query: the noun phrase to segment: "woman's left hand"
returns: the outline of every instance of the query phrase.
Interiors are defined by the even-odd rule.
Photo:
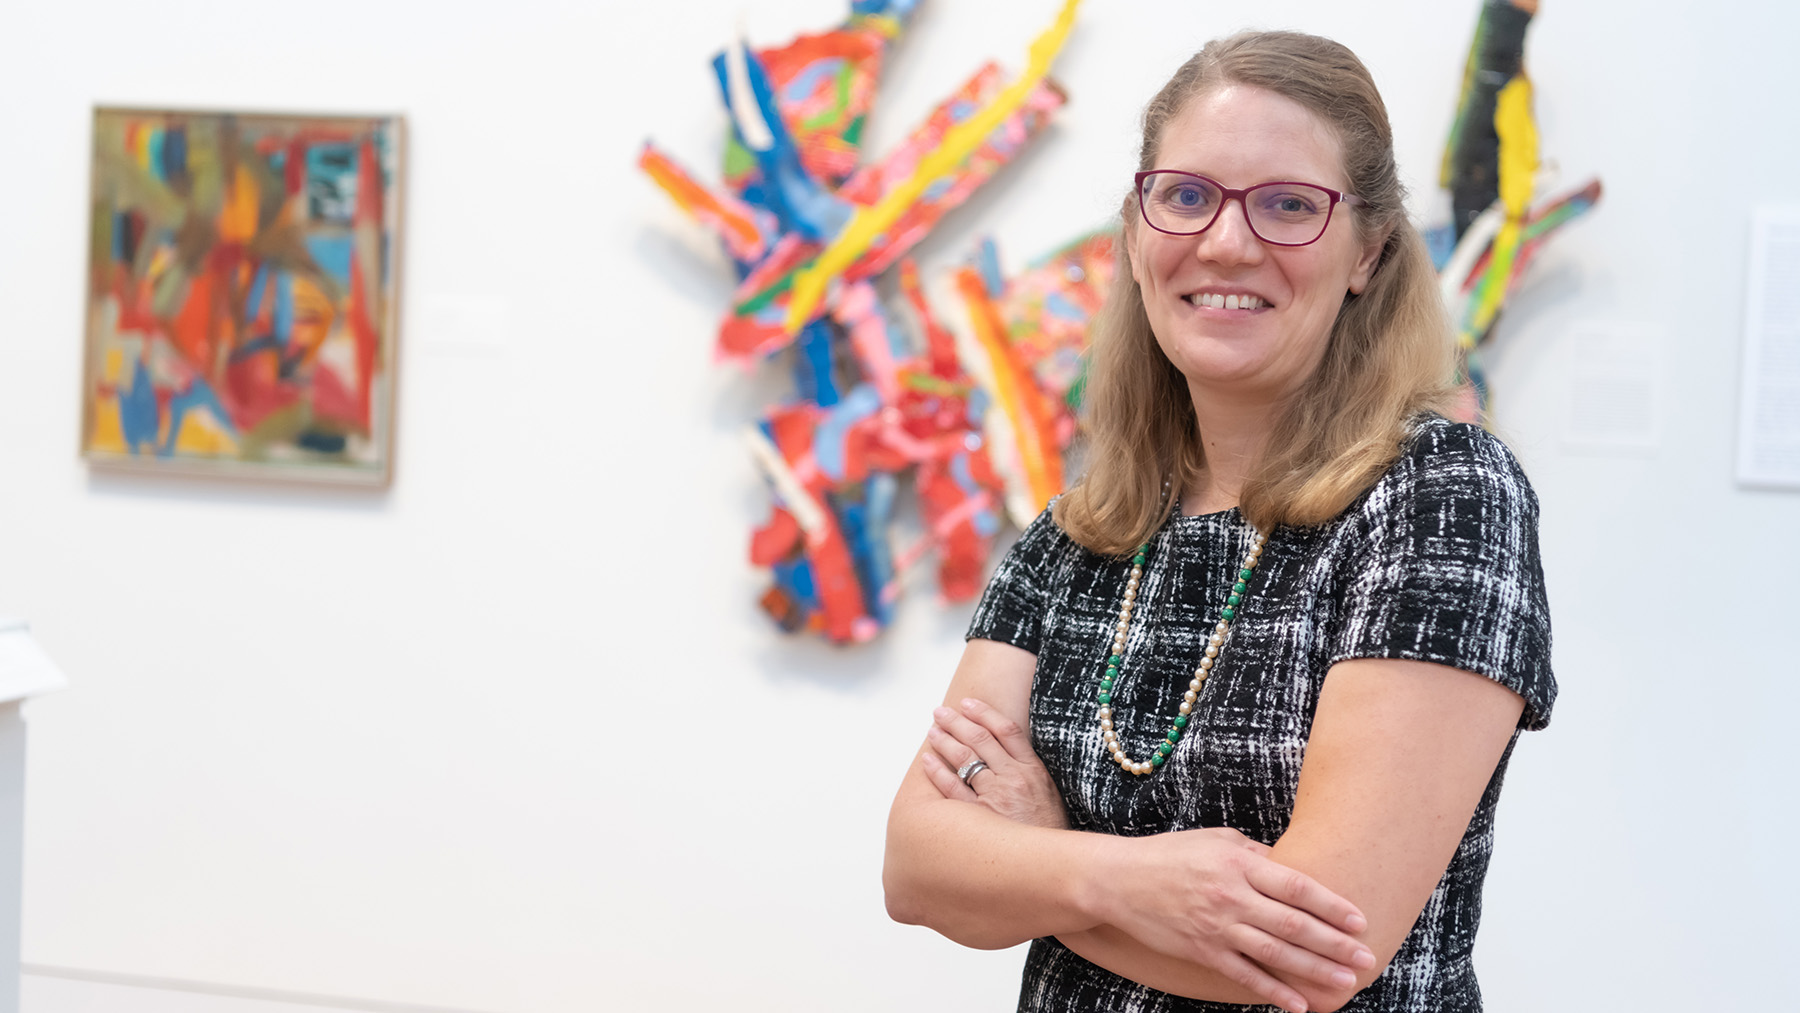
[[[1032,749],[1025,731],[1014,721],[978,699],[964,699],[960,711],[941,706],[934,711],[934,723],[927,735],[929,749],[920,757],[926,776],[944,798],[976,803],[1017,822],[1055,829],[1067,829],[1068,821],[1061,797],[1049,774]],[[964,782],[955,771],[976,758],[987,764]]]

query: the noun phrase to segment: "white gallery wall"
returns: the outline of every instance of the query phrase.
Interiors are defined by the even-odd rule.
[[[835,25],[848,5],[826,0],[702,0],[679,4],[316,1],[301,8],[170,0],[13,5],[0,36],[0,612],[27,616],[73,688],[31,704],[23,955],[31,968],[493,1013],[647,1009],[978,1011],[1011,1008],[1022,952],[973,952],[885,919],[878,876],[887,803],[957,657],[966,608],[943,608],[922,579],[879,644],[848,650],[779,637],[757,609],[746,545],[767,501],[736,432],[787,381],[776,367],[751,377],[712,364],[711,335],[730,291],[724,257],[633,168],[646,136],[713,180],[724,126],[707,61],[739,22],[758,45]],[[1504,318],[1489,362],[1499,423],[1539,491],[1562,696],[1550,730],[1523,739],[1509,775],[1477,961],[1492,1010],[1684,1010],[1762,1006],[1787,991],[1799,892],[1790,725],[1799,706],[1800,494],[1738,489],[1732,473],[1750,210],[1760,202],[1800,201],[1799,6],[1771,1],[1547,0],[1527,44],[1545,150],[1571,185],[1599,173],[1607,188],[1600,208],[1553,241]],[[377,493],[93,475],[77,458],[90,107],[95,103],[406,114],[409,132],[396,482]],[[920,249],[926,272],[959,262],[988,233],[1013,267],[1104,221],[1133,170],[1136,110],[1204,39],[1246,26],[1303,28],[1345,40],[1372,68],[1388,99],[1408,180],[1430,193],[1476,11],[1475,1],[1211,3],[1089,0],[1055,73],[1073,99],[1053,129]],[[927,0],[891,61],[869,139],[880,154],[984,58],[1016,70],[1056,0]],[[1653,420],[1632,449],[1571,439],[1616,374],[1643,379]],[[490,322],[470,340],[469,305]]]

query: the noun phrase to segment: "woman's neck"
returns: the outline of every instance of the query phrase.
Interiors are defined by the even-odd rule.
[[[1190,387],[1198,432],[1203,444],[1205,468],[1181,493],[1183,513],[1191,515],[1217,512],[1237,506],[1244,485],[1256,467],[1274,424],[1278,406],[1272,402],[1222,398],[1209,391],[1204,397]]]

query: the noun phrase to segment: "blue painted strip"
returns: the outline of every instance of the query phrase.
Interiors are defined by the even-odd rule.
[[[840,393],[836,385],[831,324],[820,318],[803,329],[796,342],[794,364],[796,384],[803,398],[826,408],[839,404]]]
[[[285,345],[291,341],[295,316],[293,289],[295,280],[291,274],[285,271],[278,271],[275,276],[275,303],[272,322],[273,336],[277,342]]]
[[[849,430],[858,422],[876,413],[881,407],[880,396],[870,384],[859,384],[838,404],[828,412],[815,430],[813,444],[813,454],[820,471],[836,482],[843,482],[847,473],[847,438]]]
[[[153,386],[145,361],[140,356],[135,363],[130,391],[121,391],[118,397],[121,426],[127,446],[134,455],[141,445],[148,444],[154,446],[158,427],[158,410]]]
[[[978,247],[976,255],[976,266],[982,278],[989,297],[993,299],[1000,299],[1004,292],[1004,279],[1001,273],[996,245],[992,237],[984,237]]]
[[[1087,314],[1068,300],[1061,293],[1052,291],[1047,295],[1044,304],[1047,312],[1056,317],[1072,321],[1076,323],[1084,323],[1087,319]]]
[[[353,250],[352,239],[348,236],[311,235],[306,238],[306,244],[317,266],[343,284],[347,289],[350,283],[350,272]]]

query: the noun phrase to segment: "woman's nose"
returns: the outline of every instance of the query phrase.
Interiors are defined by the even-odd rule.
[[[1196,255],[1203,260],[1217,260],[1239,262],[1259,260],[1264,252],[1263,244],[1250,227],[1242,198],[1230,198],[1212,225],[1200,235]]]

